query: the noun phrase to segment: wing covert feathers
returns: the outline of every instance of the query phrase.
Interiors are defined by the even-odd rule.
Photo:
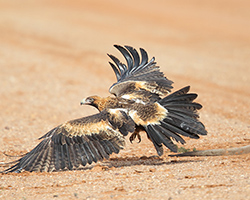
[[[109,92],[117,96],[122,97],[128,99],[142,99],[146,101],[155,101],[159,99],[159,97],[167,94],[171,91],[173,82],[167,79],[162,72],[160,72],[159,68],[156,64],[154,56],[149,62],[147,53],[144,49],[140,48],[141,59],[138,52],[133,48],[129,46],[122,47],[118,45],[114,45],[121,53],[124,57],[126,61],[126,64],[124,64],[118,59],[114,56],[109,54],[108,55],[114,63],[110,63],[111,66],[117,78],[117,83],[115,83],[111,86]]]
[[[91,116],[78,119],[67,122],[53,129],[39,139],[43,139],[35,148],[18,160],[17,160],[15,165],[4,171],[5,173],[12,172],[19,172],[23,170],[30,171],[47,171],[62,170],[66,168],[71,170],[71,169],[79,167],[80,165],[84,166],[104,159],[108,159],[110,154],[115,153],[119,153],[120,149],[123,149],[125,142],[124,135],[134,131],[135,125],[130,117],[129,117],[124,113],[119,113],[119,111],[113,112],[115,111],[110,112],[105,110],[106,111]]]

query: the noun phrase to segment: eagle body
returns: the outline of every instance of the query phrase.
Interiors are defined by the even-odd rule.
[[[32,150],[24,155],[16,161],[14,165],[4,171],[6,173],[10,172],[33,171],[56,171],[64,169],[72,169],[106,159],[113,153],[118,153],[125,145],[125,137],[129,135],[130,143],[136,138],[141,141],[140,133],[144,131],[153,144],[160,157],[164,151],[163,146],[165,146],[174,152],[177,152],[177,147],[174,143],[174,141],[184,144],[185,142],[182,136],[198,139],[200,135],[207,135],[205,127],[199,120],[198,110],[202,108],[201,104],[194,102],[197,97],[196,93],[189,93],[190,86],[185,87],[170,94],[173,82],[165,77],[156,64],[154,57],[149,62],[147,53],[144,49],[140,48],[140,55],[133,47],[115,45],[125,58],[126,64],[121,63],[114,55],[107,55],[113,60],[110,64],[117,78],[117,82],[112,85],[109,90],[114,96],[105,97],[93,96],[89,96],[81,101],[81,105],[89,105],[95,107],[100,113],[89,116],[69,121],[58,126],[53,129],[40,138],[41,142]]]

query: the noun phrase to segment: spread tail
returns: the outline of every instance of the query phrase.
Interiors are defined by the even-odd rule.
[[[185,141],[181,136],[184,136],[196,139],[198,139],[200,135],[206,135],[207,131],[205,130],[205,126],[198,120],[199,116],[197,110],[202,108],[201,104],[194,102],[193,101],[197,98],[197,94],[192,93],[188,93],[190,88],[191,87],[187,86],[175,92],[160,100],[157,102],[167,110],[167,116],[161,121],[157,124],[150,124],[145,127],[148,136],[153,143],[156,149],[159,156],[163,154],[163,149],[162,144],[169,148],[172,152],[177,152],[178,148],[173,142],[174,140],[184,145]]]

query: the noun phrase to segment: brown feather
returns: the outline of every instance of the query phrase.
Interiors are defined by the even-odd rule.
[[[167,110],[159,104],[156,102],[157,103],[142,105],[144,104],[134,104],[131,109],[130,108],[129,114],[136,124],[144,126],[146,126],[149,124],[159,124],[167,115]]]

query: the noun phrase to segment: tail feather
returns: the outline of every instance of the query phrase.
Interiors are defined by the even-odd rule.
[[[169,113],[169,117],[170,117],[176,121],[182,129],[190,133],[192,133],[202,135],[206,135],[205,127],[204,126],[201,122],[194,118],[180,116],[177,114],[173,113]]]
[[[161,127],[156,125],[154,126],[152,126],[152,128],[159,137],[164,145],[170,149],[171,151],[176,152],[177,152],[177,147],[172,141],[169,136],[163,133]]]
[[[196,139],[200,138],[199,137],[199,136],[195,134],[186,132],[186,131],[181,128],[180,125],[175,122],[175,124],[173,121],[166,119],[161,123],[161,124],[163,128],[167,129],[174,132],[178,134],[180,134],[184,136]]]
[[[189,92],[190,88],[190,86],[187,86],[183,88],[175,92],[174,92],[163,99],[167,100],[166,99],[166,98],[170,99],[171,98],[185,94],[187,94]]]
[[[194,93],[190,93],[183,95],[183,92],[181,95],[177,96],[177,94],[171,97],[171,95],[169,98],[169,95],[167,99],[167,97],[161,100],[163,102],[168,103],[172,103],[170,102],[174,103],[182,101],[183,103],[183,101],[187,102],[191,102],[196,99],[198,95]]]
[[[168,104],[168,102],[164,104],[161,104],[165,107],[174,108],[185,109],[193,111],[201,109],[203,107],[198,103],[191,102],[193,103],[187,102],[176,102],[172,101],[174,102],[169,102]]]
[[[162,123],[161,126],[158,126],[156,127],[160,129],[162,134],[163,134],[170,139],[173,138],[176,142],[180,142],[181,144],[185,144],[185,140],[180,136],[174,132],[167,129],[163,128]]]
[[[168,107],[168,111],[169,113],[173,113],[183,117],[184,118],[186,118],[188,116],[196,119],[200,117],[199,116],[197,112],[190,110],[186,110],[178,108],[170,107],[172,108]]]
[[[147,134],[150,139],[153,143],[157,152],[159,156],[163,155],[163,148],[161,143],[163,142],[159,140],[161,140],[156,132],[153,130],[151,125],[147,125],[149,126],[145,127],[146,131]]]
[[[197,98],[198,95],[193,93],[188,93],[190,88],[191,87],[187,86],[175,92],[160,100],[159,99],[159,103],[167,110],[166,117],[158,124],[150,124],[145,128],[147,133],[149,137],[152,141],[157,151],[158,155],[162,155],[163,152],[159,151],[159,147],[162,147],[162,143],[173,152],[177,152],[177,147],[172,140],[174,140],[183,144],[186,142],[180,135],[191,138],[198,139],[200,135],[206,135],[207,131],[205,130],[205,126],[198,120],[199,116],[197,111],[202,108],[202,105],[193,101]]]

